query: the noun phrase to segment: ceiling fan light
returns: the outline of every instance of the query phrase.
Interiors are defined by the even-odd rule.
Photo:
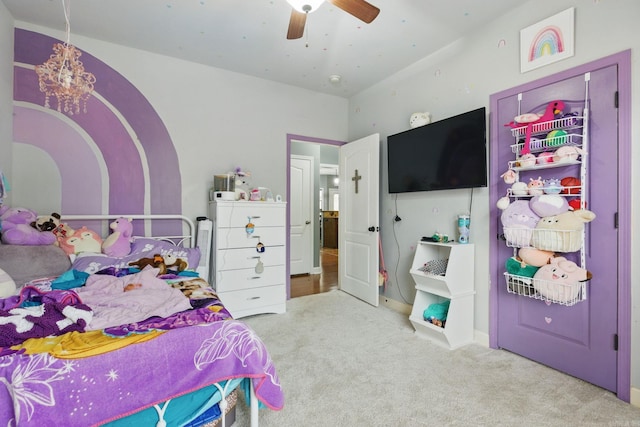
[[[325,0],[286,0],[293,8],[299,12],[304,13],[312,12],[316,10]]]

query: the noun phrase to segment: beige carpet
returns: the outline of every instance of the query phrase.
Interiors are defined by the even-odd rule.
[[[640,409],[621,401],[612,393],[505,351],[471,345],[450,352],[415,335],[407,317],[385,307],[374,308],[340,291],[325,293],[288,300],[286,315],[260,315],[244,319],[264,341],[273,359],[285,393],[285,408],[278,412],[265,409],[260,411],[260,427],[310,426],[437,426],[449,425],[470,426],[640,426]],[[242,396],[238,404],[238,427],[250,426],[248,413]]]

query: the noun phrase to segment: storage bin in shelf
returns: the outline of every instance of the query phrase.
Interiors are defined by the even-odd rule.
[[[575,128],[579,128],[583,126],[583,116],[574,115],[569,116],[549,121],[538,123],[531,125],[531,134],[538,134],[550,131],[556,129],[562,129],[567,130]],[[512,134],[514,137],[525,136],[527,131],[528,125],[512,128]]]
[[[455,295],[466,293],[473,290],[473,276],[469,277],[469,271],[473,272],[474,254],[474,248],[472,244],[425,242],[420,241],[417,245],[410,273],[418,287],[426,291],[448,298]],[[424,268],[432,261],[438,261],[438,264],[442,264],[444,260],[448,260],[443,274],[435,274]]]
[[[520,248],[527,247],[534,247],[541,250],[566,253],[580,251],[583,242],[582,235],[584,230],[551,230],[526,228],[504,227],[503,231],[507,246]]]
[[[451,299],[446,321],[444,327],[438,326],[424,319],[423,315],[424,311],[430,304],[443,302],[448,299],[431,293],[421,291],[424,287],[416,286],[417,292],[410,317],[409,319],[414,327],[416,334],[428,339],[441,346],[448,349],[454,349],[473,342],[473,324],[474,292]]]
[[[568,306],[572,306],[579,302],[586,300],[587,296],[587,282],[578,282],[570,284],[564,284],[551,281],[536,279],[529,277],[515,275],[504,272],[508,292],[514,294],[561,305]]]

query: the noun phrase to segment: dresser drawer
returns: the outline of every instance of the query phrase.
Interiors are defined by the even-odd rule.
[[[235,318],[245,315],[263,312],[276,312],[272,307],[284,307],[286,303],[286,295],[285,284],[282,285],[272,286],[229,292],[219,292],[218,295],[222,303]],[[262,307],[270,309],[262,311]],[[277,310],[277,312],[281,312],[285,310]]]
[[[254,224],[256,228],[262,226],[285,226],[286,218],[284,207],[287,205],[283,203],[257,202],[232,202],[228,204],[222,202],[217,205],[214,219],[216,223],[216,228],[225,227],[238,227],[243,228],[250,222]]]
[[[217,250],[216,253],[215,271],[238,269],[254,269],[260,260],[264,267],[285,264],[285,246],[277,246],[275,247],[269,247],[262,253],[258,253],[255,248],[225,249]]]
[[[283,246],[286,242],[286,238],[285,227],[276,227],[256,226],[252,234],[248,234],[244,228],[218,228],[216,234],[216,246],[218,249],[233,248],[256,248],[258,243],[262,243],[265,247],[265,252],[272,246]]]
[[[284,264],[277,266],[265,267],[263,273],[257,274],[254,268],[237,270],[219,270],[216,275],[215,282],[215,288],[217,292],[223,292],[234,291],[252,288],[285,284],[286,273]]]

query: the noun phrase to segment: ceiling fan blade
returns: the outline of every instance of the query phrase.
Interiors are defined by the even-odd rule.
[[[380,9],[364,0],[327,0],[332,4],[366,23],[370,23],[378,16]]]
[[[298,39],[302,37],[304,33],[305,26],[307,14],[299,12],[293,8],[292,10],[287,35],[287,39]]]

